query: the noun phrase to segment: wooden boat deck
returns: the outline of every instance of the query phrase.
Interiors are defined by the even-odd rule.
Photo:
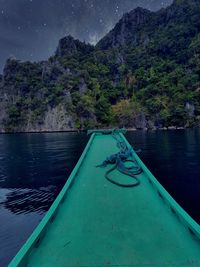
[[[94,134],[86,150],[84,158],[76,173],[68,183],[68,188],[65,193],[65,198],[56,210],[56,218],[45,227],[45,234],[36,241],[36,237],[41,235],[41,226],[37,229],[25,246],[11,262],[10,266],[51,267],[101,267],[105,266],[132,267],[158,267],[167,266],[171,267],[190,266],[200,266],[200,250],[199,227],[186,213],[187,222],[179,211],[179,205],[169,207],[170,198],[165,201],[165,190],[155,186],[151,179],[149,171],[143,166],[144,172],[137,176],[142,184],[133,188],[124,188],[116,186],[105,179],[104,175],[109,166],[105,168],[96,168],[95,166],[103,162],[105,158],[118,151],[115,139],[110,135]],[[120,181],[128,182],[132,179],[116,171],[112,174]],[[157,193],[160,189],[161,198]]]

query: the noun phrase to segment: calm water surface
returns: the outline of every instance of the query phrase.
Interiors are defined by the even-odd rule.
[[[142,149],[142,151],[139,155],[145,164],[164,187],[185,210],[200,224],[200,129],[195,129],[193,130],[177,130],[165,131],[143,132],[128,133],[127,138],[133,147],[138,147]]]
[[[0,230],[0,266],[6,266],[22,245],[42,218],[60,191],[70,173],[82,152],[88,140],[87,134],[65,133],[52,133],[48,134],[28,134],[0,135],[0,221],[1,225]],[[139,155],[157,178],[181,205],[200,223],[200,130],[177,131],[139,132],[131,132],[126,135],[129,141],[134,147],[143,149]]]
[[[85,134],[65,133],[51,133],[47,134],[28,134],[0,135],[0,221],[1,225],[0,230],[0,267],[6,266],[19,249],[36,226],[41,220],[48,209],[62,188],[85,146],[87,142],[88,138]]]

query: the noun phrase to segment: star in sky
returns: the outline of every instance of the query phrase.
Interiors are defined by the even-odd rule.
[[[59,39],[69,34],[83,41],[94,44],[108,32],[112,29],[124,13],[130,11],[136,7],[139,6],[153,10],[157,10],[170,4],[173,0],[160,1],[162,0],[41,0],[0,0],[0,30],[1,34],[0,39],[0,70],[2,71],[5,61],[10,55],[14,55],[18,58],[24,60],[42,60],[47,58],[53,54],[58,43]]]

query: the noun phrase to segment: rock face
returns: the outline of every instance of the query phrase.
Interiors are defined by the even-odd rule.
[[[156,39],[158,34],[160,35],[163,31],[163,38],[177,38],[174,36],[164,36],[165,30],[169,27],[177,27],[177,36],[179,35],[178,32],[183,30],[183,26],[188,26],[188,34],[192,33],[194,24],[200,30],[200,23],[197,17],[198,9],[200,8],[200,4],[199,0],[175,0],[170,6],[165,9],[162,9],[156,12],[152,12],[148,10],[139,7],[130,12],[125,14],[122,18],[110,32],[103,38],[98,42],[97,47],[106,50],[112,48],[128,46],[131,47],[143,46],[145,47],[151,42],[157,41]],[[193,19],[194,20],[192,24],[187,23],[191,20],[191,16],[194,16]],[[175,42],[178,41],[174,39]]]
[[[140,44],[141,43],[145,42],[147,44],[149,40],[149,39],[148,35],[144,35],[140,32],[146,24],[152,19],[154,13],[153,13],[148,10],[139,7],[130,12],[125,14],[122,18],[116,25],[113,30],[106,35],[96,46],[102,49],[105,49],[127,45],[131,45],[135,46]]]
[[[194,105],[189,103],[188,101],[185,106],[186,114],[187,112],[188,117],[194,117],[195,110],[195,106]]]
[[[86,83],[84,79],[81,77],[80,80],[80,82],[78,86],[79,91],[80,95],[83,95],[87,92],[88,88]]]
[[[0,84],[0,132],[11,131],[18,132],[59,131],[71,130],[75,129],[73,116],[68,112],[68,107],[72,102],[71,95],[69,89],[57,85],[63,77],[71,75],[70,69],[66,71],[60,63],[56,59],[52,62],[42,62],[38,63],[22,62],[13,58],[9,58],[6,62]],[[62,101],[55,106],[53,96],[57,98],[62,96]],[[80,79],[80,83],[83,87],[83,80]]]
[[[147,121],[146,117],[144,113],[139,113],[136,118],[135,121],[135,125],[134,125],[136,129],[144,129],[148,127],[147,122]]]
[[[73,101],[71,93],[76,92],[82,96],[87,92],[88,88],[87,84],[83,75],[80,75],[79,71],[74,68],[74,65],[70,65],[71,60],[75,64],[79,65],[79,57],[84,56],[93,51],[94,47],[73,39],[70,35],[60,40],[58,47],[54,56],[47,61],[35,63],[27,62],[23,62],[14,58],[9,58],[6,63],[3,71],[3,75],[0,76],[0,132],[10,131],[19,132],[29,131],[33,132],[44,131],[63,131],[75,129],[75,123],[77,116],[72,109]],[[79,121],[83,120],[80,116]]]
[[[73,117],[69,115],[65,108],[61,105],[58,105],[57,107],[50,109],[50,108],[46,111],[44,116],[41,122],[39,123],[34,123],[34,124],[30,121],[28,120],[26,125],[22,128],[22,131],[27,132],[35,132],[54,131],[66,131],[75,130],[74,119]]]
[[[86,44],[78,40],[76,40],[71,36],[69,34],[69,36],[62,38],[59,42],[59,44],[55,54],[58,57],[69,56],[73,56],[79,53],[79,54],[83,54],[83,55],[91,52],[94,48],[92,45],[88,44]]]

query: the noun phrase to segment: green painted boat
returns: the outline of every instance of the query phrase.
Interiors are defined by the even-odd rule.
[[[105,179],[105,172],[111,169],[109,165],[104,168],[97,168],[105,159],[119,151],[116,141],[111,131],[96,131],[91,134],[90,139],[77,164],[60,193],[41,222],[21,249],[8,266],[52,267],[100,267],[107,266],[130,267],[161,267],[200,266],[200,227],[175,201],[160,184],[140,159],[125,138],[123,132],[117,131],[114,136],[123,141],[131,152],[130,158],[136,162],[143,172],[136,176],[140,182],[138,186],[127,188],[116,185]],[[134,180],[130,177],[114,169],[110,176],[121,184],[128,184]]]

